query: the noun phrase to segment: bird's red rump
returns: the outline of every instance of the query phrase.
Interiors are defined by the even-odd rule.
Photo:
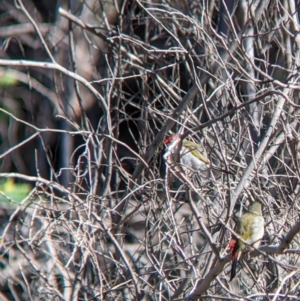
[[[233,261],[237,260],[238,254],[238,243],[237,245],[238,240],[235,238],[231,238],[231,240],[229,242],[228,247],[230,251],[232,254],[232,261]]]
[[[236,238],[232,238],[229,242],[228,247],[231,253],[232,252],[233,252],[237,244],[237,239]]]

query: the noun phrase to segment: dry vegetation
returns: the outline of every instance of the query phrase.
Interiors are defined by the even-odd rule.
[[[4,0],[1,4],[0,37],[2,47],[0,51],[1,96],[0,105],[0,178],[13,178],[16,183],[22,182],[31,183],[32,190],[21,204],[0,211],[3,239],[0,262],[0,300],[209,300],[299,300],[300,263],[299,258],[300,231],[299,212],[299,88],[300,46],[299,7],[295,0],[221,1],[75,1],[57,9],[46,1],[17,0],[13,2]],[[262,202],[265,221],[265,234],[260,249],[243,255],[235,280],[229,283],[230,257],[226,249],[237,216],[254,200]],[[166,167],[162,159],[164,137],[171,132],[181,134],[191,140],[203,143],[214,166],[207,180],[197,174],[184,174],[172,166]]]

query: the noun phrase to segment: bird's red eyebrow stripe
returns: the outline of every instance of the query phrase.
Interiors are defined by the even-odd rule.
[[[179,135],[170,135],[172,136],[168,136],[163,142],[165,144],[169,144],[174,138],[179,137]]]
[[[170,143],[173,137],[171,136],[167,137],[163,142],[165,144],[166,144]]]

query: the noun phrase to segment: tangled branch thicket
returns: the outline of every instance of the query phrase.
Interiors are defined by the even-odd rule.
[[[1,18],[0,38],[2,43],[0,65],[1,78],[14,78],[1,87],[0,120],[1,124],[0,177],[31,184],[32,190],[22,203],[1,211],[2,226],[2,245],[0,285],[2,300],[195,300],[199,298],[206,300],[292,300],[300,298],[298,286],[300,273],[299,250],[299,105],[299,59],[300,49],[299,8],[294,0],[272,1],[125,1],[82,1],[57,10],[49,21],[41,9],[44,1],[36,8],[31,0],[16,0],[14,5],[5,0],[0,4]],[[229,283],[230,257],[226,248],[235,225],[235,217],[254,201],[262,202],[265,221],[265,233],[260,249],[242,255],[235,280]],[[172,132],[204,145],[213,166],[205,179],[198,173],[185,173],[163,162],[163,139]]]

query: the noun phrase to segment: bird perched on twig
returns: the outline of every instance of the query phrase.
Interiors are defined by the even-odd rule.
[[[248,212],[241,216],[238,223],[236,232],[241,239],[240,239],[234,235],[233,236],[230,241],[228,247],[232,255],[232,265],[231,272],[230,281],[234,278],[236,274],[236,270],[237,262],[239,259],[242,252],[246,247],[246,245],[251,245],[257,249],[264,234],[264,219],[262,215],[262,211],[261,204],[255,201],[249,208]]]
[[[207,157],[207,154],[203,146],[200,144],[189,141],[186,139],[182,140],[180,135],[172,135],[167,137],[164,141],[164,145],[166,146],[166,152],[163,158],[168,162],[167,157],[172,157],[171,162],[174,163],[180,161],[182,168],[186,171],[196,171],[200,170],[204,171],[208,170],[211,165],[210,161]],[[176,156],[176,151],[179,156],[179,160],[175,158]]]

